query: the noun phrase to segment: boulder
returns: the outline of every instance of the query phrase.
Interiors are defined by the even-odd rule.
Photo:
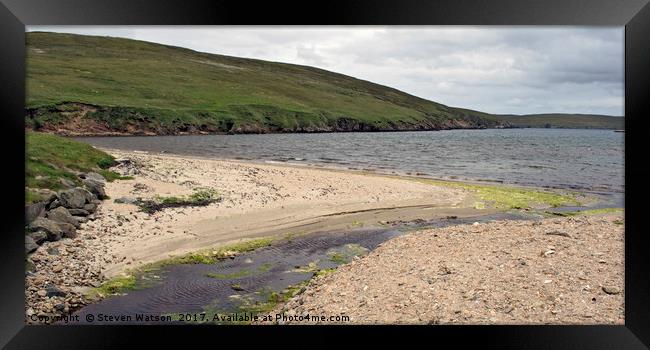
[[[45,218],[39,217],[31,223],[28,226],[31,231],[36,232],[41,231],[46,233],[48,241],[56,241],[62,238],[64,233],[59,223]]]
[[[89,203],[84,205],[83,210],[84,210],[90,213],[94,213],[97,209],[98,205],[94,203]]]
[[[67,223],[57,223],[60,227],[62,233],[62,237],[65,238],[76,238],[77,236],[76,228],[74,225]]]
[[[46,196],[46,200],[45,201],[46,205],[48,205],[59,198],[56,192],[49,190],[44,190],[43,193],[44,196]]]
[[[42,217],[45,213],[46,203],[44,202],[38,202],[29,205],[25,205],[25,215],[26,223],[28,224],[32,222],[38,217]]]
[[[72,189],[59,192],[58,199],[62,206],[66,208],[82,208],[85,204],[90,202],[94,199],[92,193],[91,193],[85,189],[78,187]]]
[[[71,215],[76,216],[87,216],[90,214],[89,211],[85,210],[86,209],[69,209],[68,211]],[[84,205],[84,208],[88,205],[92,205],[91,204],[88,204]],[[79,220],[79,218],[74,218],[77,220]]]
[[[106,183],[106,179],[100,174],[95,172],[88,172],[90,173],[82,174],[80,177],[83,179],[87,179],[95,181],[102,183]]]
[[[79,227],[79,223],[76,218],[72,216],[70,212],[65,207],[59,207],[52,210],[47,213],[47,218],[54,221],[61,223],[66,223],[74,225],[75,227]],[[74,208],[70,210],[75,210]]]
[[[34,251],[39,247],[32,238],[28,235],[26,235],[25,238],[25,253],[28,254]]]
[[[104,188],[104,183],[90,179],[86,179],[82,180],[82,182],[87,189],[99,199],[104,199],[107,197]]]
[[[47,207],[48,210],[51,210],[60,206],[61,206],[60,200],[56,199],[52,201]]]
[[[47,233],[47,240],[52,241],[57,241],[64,237],[69,238],[75,238],[77,234],[76,233],[76,227],[69,223],[63,222],[59,222],[44,218],[39,217],[31,223],[28,227],[29,231],[36,232],[40,231]]]
[[[34,232],[28,232],[27,235],[31,237],[36,244],[41,244],[47,240],[48,236],[46,232],[42,231],[38,231]]]

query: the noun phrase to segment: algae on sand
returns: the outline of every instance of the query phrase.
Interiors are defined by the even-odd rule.
[[[421,179],[416,179],[416,181],[439,186],[461,188],[472,192],[483,202],[477,202],[473,204],[476,209],[483,209],[487,206],[498,209],[529,209],[539,207],[550,207],[571,206],[580,205],[576,193],[563,193],[547,191],[529,188],[500,185],[487,185],[437,180]]]
[[[358,244],[347,244],[341,248],[333,250],[327,253],[331,261],[337,264],[341,264],[346,263],[352,260],[356,256],[360,256],[366,254],[368,251],[368,249]]]

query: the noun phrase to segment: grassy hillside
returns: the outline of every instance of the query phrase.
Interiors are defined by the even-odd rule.
[[[27,32],[27,126],[32,129],[67,134],[147,133],[166,134],[208,132],[231,132],[235,133],[382,130],[407,130],[497,127],[505,124],[494,116],[470,110],[453,108],[413,96],[388,87],[311,67],[202,53],[186,49],[128,39],[64,34]]]
[[[26,203],[41,199],[34,189],[41,189],[58,190],[66,187],[61,180],[68,181],[81,186],[80,178],[74,172],[98,172],[109,181],[122,178],[116,173],[106,169],[114,163],[114,158],[110,155],[94,148],[87,144],[53,135],[34,132],[26,132],[26,187],[29,188],[26,193]]]
[[[505,121],[515,127],[536,128],[582,128],[605,129],[613,129],[620,130],[624,129],[624,118],[600,115],[568,114],[535,114],[529,115],[514,116],[510,115],[506,116],[500,116],[501,120]]]

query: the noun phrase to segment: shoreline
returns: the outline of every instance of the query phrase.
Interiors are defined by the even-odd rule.
[[[215,157],[195,155],[188,155],[175,153],[143,151],[139,150],[123,150],[106,147],[92,146],[107,153],[132,153],[155,156],[163,156],[173,158],[228,162],[239,163],[243,165],[267,165],[283,167],[315,169],[316,170],[329,171],[346,174],[346,173],[376,176],[412,181],[425,180],[430,180],[461,184],[470,184],[492,186],[498,186],[545,191],[562,191],[574,193],[591,194],[611,196],[616,196],[624,194],[624,190],[621,191],[613,190],[581,188],[544,186],[515,183],[506,183],[502,180],[488,179],[477,179],[450,177],[438,177],[427,173],[423,173],[415,171],[407,171],[396,169],[354,168],[332,164],[332,165],[311,162],[299,163],[284,161],[219,157]],[[154,136],[180,136],[178,135],[151,135]],[[182,135],[185,136],[202,136],[200,135]]]
[[[361,221],[415,220],[437,211],[442,215],[454,210],[467,198],[467,190],[451,189],[386,177],[237,161],[224,161],[131,152],[109,152],[113,155],[130,159],[129,166],[112,168],[119,173],[135,179],[107,182],[105,189],[110,199],[103,201],[94,215],[77,230],[77,238],[45,243],[29,256],[36,272],[26,276],[26,316],[65,313],[88,303],[87,293],[111,278],[118,277],[139,266],[196,251],[278,234],[299,234],[330,229],[344,230]],[[170,208],[151,214],[141,212],[135,204],[114,202],[120,198],[154,198],[158,196],[187,196],[198,187],[209,187],[218,191],[224,200],[201,207]],[[48,291],[54,287],[61,293],[52,297]]]
[[[192,156],[116,150],[100,148],[117,157],[130,160],[113,169],[124,175],[135,177],[131,180],[120,180],[106,184],[106,191],[110,198],[102,203],[92,220],[82,225],[77,238],[47,243],[31,256],[40,267],[37,274],[27,277],[27,314],[43,310],[75,309],[40,296],[44,287],[51,282],[61,288],[78,305],[88,304],[87,293],[111,278],[116,278],[145,265],[199,251],[213,249],[237,242],[272,236],[352,229],[358,227],[370,227],[386,222],[404,222],[453,216],[485,215],[503,210],[494,208],[476,208],[477,195],[466,188],[445,185],[426,178],[341,169],[237,160],[222,160]],[[167,196],[187,196],[197,187],[208,187],[219,191],[223,198],[220,202],[201,207],[169,208],[153,214],[142,213],[135,204],[115,203],[116,199],[125,198]],[[52,273],[52,266],[59,266],[58,272]],[[467,182],[455,181],[459,186]]]
[[[207,132],[203,131],[189,132],[181,132],[166,134],[157,134],[152,132],[146,133],[132,133],[115,131],[115,132],[92,133],[84,132],[71,132],[66,129],[64,133],[57,130],[41,129],[38,130],[26,129],[31,131],[51,134],[59,136],[72,138],[77,137],[136,137],[191,136],[230,135],[254,135],[277,134],[320,134],[343,133],[377,133],[386,132],[390,133],[409,132],[453,131],[456,130],[492,130],[513,129],[570,130],[597,130],[619,132],[625,132],[623,130],[612,128],[586,127],[554,127],[548,128],[540,127],[518,126],[504,126],[502,127],[485,127],[463,128],[420,129],[409,129],[399,130],[395,129],[377,130],[351,130],[347,131],[341,130],[330,130],[326,131],[322,130],[306,131],[280,131],[256,132]]]

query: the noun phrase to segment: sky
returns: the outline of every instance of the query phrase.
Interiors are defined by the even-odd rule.
[[[499,114],[570,113],[599,114],[622,116],[624,111],[624,27],[503,27],[429,26],[385,27],[371,26],[315,27],[275,27],[263,26],[241,27],[205,26],[29,26],[27,31],[47,31],[130,38],[183,47],[204,52],[313,66],[396,88],[410,94],[448,105]]]

